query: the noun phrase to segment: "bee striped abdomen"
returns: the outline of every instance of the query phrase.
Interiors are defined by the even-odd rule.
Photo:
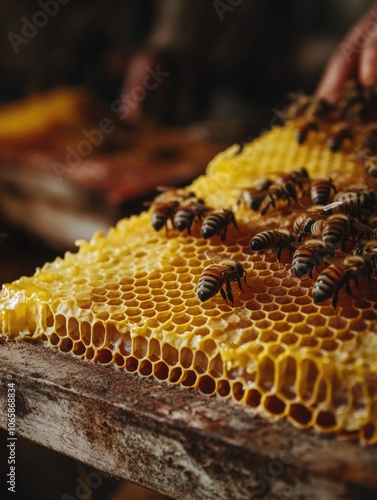
[[[173,218],[175,210],[179,203],[157,203],[154,207],[151,217],[151,223],[154,229],[157,231],[159,230],[167,224],[168,220],[170,220],[174,228],[174,222]]]
[[[179,231],[183,231],[185,229],[190,229],[195,217],[195,213],[191,210],[187,208],[180,208],[176,213],[174,217],[174,221],[175,225]]]
[[[348,220],[346,219],[340,219],[337,221],[329,221],[325,226],[322,235],[322,239],[325,243],[327,245],[333,248],[337,247],[349,234],[350,228]]]
[[[199,279],[197,287],[197,295],[201,302],[203,302],[207,300],[213,296],[218,292],[223,280],[218,274],[212,273],[210,269],[207,270],[205,269]]]
[[[296,133],[296,137],[298,144],[302,144],[305,142],[310,131],[317,131],[318,129],[318,125],[316,121],[312,120],[310,121],[305,122],[297,129]]]
[[[360,218],[361,213],[361,209],[371,210],[375,207],[376,203],[376,197],[374,191],[359,190],[361,191],[354,191],[342,193],[336,197],[336,201],[340,202],[339,209],[343,212],[353,215]]]
[[[338,289],[341,287],[346,278],[346,272],[343,267],[335,265],[331,265],[321,273],[317,279],[315,284],[313,288],[313,294],[314,302],[318,303],[328,299],[336,294]]]
[[[202,234],[204,238],[208,238],[218,234],[219,228],[221,229],[222,227],[223,222],[223,218],[220,214],[214,213],[212,213],[207,217],[203,223],[202,228]]]
[[[232,211],[227,209],[221,209],[219,210],[215,210],[208,215],[206,217],[203,222],[201,230],[202,235],[204,239],[212,238],[212,236],[219,235],[222,241],[225,241],[228,225],[232,223],[237,229],[237,224],[234,215]]]
[[[333,132],[329,137],[328,142],[328,146],[331,151],[334,152],[338,151],[342,146],[346,139],[352,140],[353,136],[352,131],[349,129],[347,124],[343,125],[337,126]]]
[[[275,230],[267,230],[256,234],[250,241],[250,249],[261,253],[267,250],[271,250],[275,248],[278,260],[280,260],[281,255],[283,248],[289,248],[291,243],[294,241],[294,236],[288,231],[283,230],[279,231]]]
[[[308,274],[311,279],[313,270],[317,269],[322,260],[327,256],[333,254],[332,249],[327,247],[321,240],[309,240],[308,242],[298,247],[293,256],[292,261],[292,271],[298,278]]]
[[[267,230],[259,233],[252,238],[250,242],[250,246],[251,250],[261,252],[272,247],[279,242],[279,235],[275,231],[271,230]]]
[[[350,234],[351,228],[349,218],[346,214],[335,214],[325,219],[317,221],[311,226],[312,235],[317,238],[321,238],[328,247],[334,248],[338,247],[342,243],[344,245],[347,238]]]
[[[312,181],[310,191],[310,196],[312,201],[314,205],[324,205],[328,204],[331,198],[332,191],[336,192],[335,191],[335,187],[331,180],[332,179],[321,179]]]

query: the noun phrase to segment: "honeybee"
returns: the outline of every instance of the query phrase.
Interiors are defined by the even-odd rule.
[[[341,192],[336,195],[333,202],[323,207],[326,210],[330,210],[334,208],[348,214],[356,217],[361,218],[361,210],[372,211],[376,206],[376,197],[374,191],[362,189],[357,190],[348,192]]]
[[[279,186],[275,185],[271,187],[261,201],[260,206],[262,215],[266,214],[270,207],[276,208],[277,202],[282,200],[290,204],[291,200],[297,201],[297,196],[295,188],[288,184],[287,186]]]
[[[360,146],[357,150],[356,155],[359,159],[364,159],[368,157],[375,156],[377,153],[377,124],[374,123],[367,126],[363,129],[363,133],[362,142]]]
[[[222,208],[214,210],[206,216],[202,224],[201,233],[203,238],[207,239],[213,237],[211,236],[220,235],[221,241],[225,241],[228,227],[231,223],[238,229],[235,217],[233,212],[229,209]]]
[[[370,156],[365,162],[364,166],[365,180],[367,185],[372,189],[376,189],[377,185],[377,156]]]
[[[352,296],[350,284],[352,279],[358,287],[358,278],[366,276],[370,279],[373,269],[372,261],[368,258],[358,255],[350,255],[339,262],[333,262],[328,258],[327,260],[332,263],[323,271],[319,275],[313,287],[313,297],[315,303],[322,302],[332,297],[332,304],[335,309],[338,301],[338,296],[340,289],[344,286],[348,295]]]
[[[220,291],[221,295],[225,301],[229,300],[233,306],[234,300],[230,282],[237,281],[238,287],[242,292],[241,277],[247,286],[248,286],[246,279],[246,272],[242,264],[232,259],[227,258],[216,252],[210,251],[205,251],[205,255],[208,259],[213,261],[213,263],[204,268],[198,282],[197,289],[197,296],[202,303],[215,295]],[[223,286],[225,283],[225,291]]]
[[[309,210],[301,212],[295,219],[293,223],[293,232],[299,235],[299,241],[302,241],[305,237],[305,235],[310,233],[312,225],[317,221],[326,217],[327,217],[327,213],[322,210],[322,206],[312,206]]]
[[[337,104],[336,109],[339,114],[341,120],[350,119],[358,119],[362,118],[365,114],[366,108],[363,96],[363,89],[359,82],[355,80],[348,80],[343,87],[342,92]]]
[[[377,263],[377,239],[370,239],[368,240],[362,240],[358,242],[355,246],[353,251],[354,255],[366,257],[370,259],[373,265],[374,269],[376,269]]]
[[[304,191],[306,186],[309,184],[310,180],[307,170],[303,166],[302,168],[288,173],[279,174],[274,183],[270,187],[267,194],[262,202],[262,209],[261,213],[262,215],[266,214],[271,205],[274,209],[276,206],[276,201],[283,200],[289,203],[293,200],[297,202],[298,192]]]
[[[252,251],[258,251],[260,254],[267,250],[272,250],[276,251],[278,261],[280,261],[281,254],[283,249],[290,249],[291,245],[294,240],[294,235],[287,230],[282,229],[280,230],[268,230],[258,233],[251,239],[250,243],[250,247]]]
[[[183,188],[175,188],[164,186],[158,186],[157,189],[160,193],[155,198],[152,203],[160,203],[174,201],[182,202],[184,199],[195,197],[195,193],[194,193]],[[151,204],[149,201],[147,204]]]
[[[284,113],[287,119],[294,119],[303,115],[308,110],[311,105],[313,105],[314,97],[300,93],[290,95],[293,101],[289,105],[287,109]]]
[[[298,188],[302,190],[310,182],[310,178],[307,170],[304,166],[300,168],[292,171],[288,173],[282,173],[277,176],[275,183],[285,186],[290,185],[297,189]]]
[[[353,122],[357,121],[359,122],[365,120],[367,113],[368,109],[364,100],[361,97],[357,98],[349,99],[347,103],[345,101],[343,109],[339,109],[340,114],[340,118],[343,120],[353,121]]]
[[[371,215],[367,217],[366,221],[367,225],[369,225],[373,230],[377,229],[377,215],[375,214],[371,214]]]
[[[325,205],[329,203],[331,199],[333,193],[336,194],[337,190],[331,178],[326,179],[315,179],[311,180],[310,187],[310,196],[311,200],[314,205]]]
[[[272,185],[273,181],[267,178],[263,178],[258,181],[255,186],[242,190],[236,204],[240,205],[242,201],[247,204],[252,210],[257,211],[260,207],[263,201],[268,193],[268,188]]]
[[[292,246],[296,248],[292,258],[292,271],[295,276],[300,277],[308,274],[312,280],[312,274],[314,269],[318,270],[319,265],[323,259],[334,254],[333,248],[328,246],[324,241],[316,239],[312,239],[302,244],[293,241]]]
[[[316,221],[311,225],[311,233],[316,238],[321,238],[324,243],[329,247],[335,248],[341,244],[344,244],[351,232],[351,224],[348,216],[344,214],[334,214],[324,219]]]
[[[175,209],[174,222],[175,227],[180,231],[187,229],[189,234],[191,234],[191,227],[195,220],[201,221],[204,216],[211,209],[206,206],[203,200],[194,198],[189,198],[185,200]]]
[[[306,115],[310,117],[322,117],[329,113],[330,110],[332,109],[330,104],[324,99],[319,99],[315,96],[311,96],[299,93],[292,96],[293,100],[289,106],[285,114],[287,119],[294,119],[300,116]]]
[[[162,227],[167,226],[169,219],[174,229],[175,225],[174,220],[174,216],[175,212],[179,205],[179,201],[173,201],[167,202],[161,202],[153,203],[151,218],[151,223],[153,227],[158,232]]]
[[[342,146],[346,139],[352,140],[353,136],[352,132],[349,127],[349,123],[343,122],[332,127],[332,130],[327,142],[330,150],[334,152],[338,151]]]
[[[296,131],[296,137],[298,144],[302,144],[305,142],[310,131],[317,131],[318,129],[318,123],[314,120],[308,120],[299,125]]]
[[[153,201],[144,203],[145,206],[152,206],[151,222],[154,229],[158,232],[162,227],[167,226],[169,220],[175,229],[174,216],[177,209],[182,202],[187,199],[195,196],[195,194],[184,189],[178,189],[158,186],[157,190],[162,192],[157,195]]]
[[[366,175],[375,178],[377,178],[377,156],[370,156],[366,162],[365,163],[364,167]]]

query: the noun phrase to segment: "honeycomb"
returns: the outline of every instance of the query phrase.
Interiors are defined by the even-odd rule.
[[[21,339],[33,340],[83,359],[199,391],[203,394],[232,399],[270,418],[286,418],[300,428],[312,428],[346,438],[357,438],[365,444],[377,443],[377,292],[372,280],[361,279],[359,289],[352,283],[352,297],[342,287],[336,309],[329,300],[319,304],[313,301],[312,290],[317,271],[311,280],[308,276],[298,278],[292,274],[289,252],[284,250],[279,262],[274,252],[251,252],[249,239],[260,231],[273,228],[288,229],[298,208],[294,203],[270,210],[264,215],[237,201],[241,190],[259,179],[305,166],[311,177],[330,177],[339,190],[360,182],[362,169],[354,154],[359,137],[353,134],[335,153],[328,147],[329,125],[325,123],[319,130],[312,130],[301,145],[296,139],[297,124],[294,119],[282,127],[274,127],[243,147],[235,145],[216,156],[207,167],[206,174],[196,179],[188,189],[214,209],[233,208],[238,227],[230,224],[224,242],[219,235],[204,240],[201,234],[199,221],[195,221],[189,235],[187,231],[180,232],[170,224],[157,232],[151,225],[151,207],[140,214],[121,220],[105,235],[98,232],[88,241],[77,241],[79,249],[37,269],[35,275],[3,285],[0,297],[1,332],[8,340]],[[215,252],[241,263],[245,269],[248,286],[231,283],[234,302],[227,301],[218,293],[201,303],[195,289],[204,268],[210,263],[204,253],[208,251]]]

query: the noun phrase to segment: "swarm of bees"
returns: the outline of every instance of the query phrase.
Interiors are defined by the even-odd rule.
[[[296,202],[295,210],[299,211],[289,228],[267,230],[258,233],[251,238],[250,249],[257,252],[274,251],[279,261],[283,250],[287,251],[292,255],[291,264],[291,273],[299,278],[307,276],[312,280],[314,271],[319,273],[313,288],[313,301],[318,303],[331,298],[333,306],[337,305],[339,291],[343,288],[352,296],[351,281],[358,287],[358,279],[364,277],[370,278],[377,270],[377,240],[376,219],[377,199],[375,192],[364,186],[348,191],[338,191],[332,179],[311,179],[306,175],[303,183],[303,168],[295,171],[286,179],[291,184],[290,191],[296,193],[296,197],[291,199]],[[324,263],[329,266],[320,272],[319,267]],[[251,198],[241,195],[241,199],[250,201]],[[366,237],[362,244],[358,240]],[[251,209],[255,210],[255,205],[250,205]],[[259,210],[264,205],[260,203]]]
[[[236,205],[245,204],[262,215],[286,205],[294,205],[296,218],[291,218],[290,228],[277,228],[264,230],[252,236],[249,245],[250,251],[259,253],[274,252],[279,262],[284,251],[291,255],[291,273],[300,279],[307,276],[312,280],[314,271],[319,273],[313,287],[313,298],[316,303],[331,299],[335,308],[340,290],[344,287],[347,293],[352,294],[351,282],[358,286],[358,280],[363,277],[371,277],[377,269],[377,199],[374,192],[366,187],[344,192],[338,191],[332,179],[311,179],[306,169],[302,167],[287,174],[278,174],[275,179],[260,179],[252,188],[241,191]],[[161,192],[152,203],[151,218],[152,225],[157,231],[169,225],[181,232],[185,230],[190,234],[193,224],[201,224],[200,234],[205,239],[219,237],[223,243],[226,239],[227,230],[230,224],[238,229],[234,212],[227,208],[211,209],[193,193],[183,189],[161,188]],[[225,301],[234,303],[231,283],[235,281],[242,292],[241,279],[249,286],[246,280],[246,271],[241,263],[212,251],[206,251],[205,256],[213,263],[204,268],[197,285],[197,297],[203,302],[220,293]],[[323,264],[328,266],[320,272],[319,268]]]
[[[241,190],[234,211],[230,208],[211,208],[191,191],[173,188],[159,188],[159,193],[150,204],[152,226],[157,232],[165,227],[167,233],[171,229],[191,235],[193,226],[201,226],[195,234],[205,239],[219,238],[221,242],[225,242],[230,225],[239,230],[235,215],[242,205],[263,216],[270,212],[285,210],[295,217],[287,217],[288,227],[268,227],[262,231],[250,236],[249,251],[261,254],[273,252],[281,264],[283,254],[290,257],[290,271],[295,277],[312,279],[317,272],[312,291],[314,303],[320,303],[329,299],[336,309],[340,290],[344,288],[349,295],[362,278],[367,278],[371,283],[377,273],[377,120],[377,113],[377,85],[366,89],[361,87],[357,82],[350,81],[345,87],[337,105],[333,107],[323,100],[310,96],[298,96],[286,112],[285,117],[297,124],[296,137],[299,144],[305,144],[310,134],[326,130],[328,149],[335,152],[357,136],[359,146],[353,159],[363,164],[362,170],[364,183],[346,191],[340,190],[333,178],[311,178],[305,166],[295,169],[288,173],[275,173],[274,178],[262,178],[254,182],[252,186]],[[242,292],[241,279],[248,286],[245,269],[241,263],[212,251],[206,250],[205,255],[212,263],[204,268],[197,284],[197,297],[202,303],[219,293],[226,302],[235,303],[231,284],[235,281]],[[241,155],[243,147],[236,153]]]
[[[207,206],[203,200],[196,198],[195,194],[186,190],[164,187],[159,187],[160,194],[151,202],[144,203],[148,206],[151,206],[151,222],[154,229],[158,231],[164,227],[167,229],[169,224],[175,229],[181,232],[187,230],[187,234],[191,234],[191,229],[194,223],[201,223],[201,234],[204,239],[211,238],[218,235],[222,241],[225,241],[229,224],[233,224],[237,229],[237,223],[233,211],[227,208],[217,209],[213,209]]]
[[[335,152],[339,150],[347,143],[351,143],[357,136],[361,144],[355,154],[369,156],[377,154],[377,116],[377,84],[366,88],[362,86],[355,80],[349,80],[344,86],[340,97],[336,105],[332,106],[323,99],[301,94],[293,97],[293,101],[281,114],[285,120],[293,120],[297,123],[296,128],[296,139],[299,144],[305,143],[311,134],[317,134],[323,131],[327,137],[327,145],[331,151]]]

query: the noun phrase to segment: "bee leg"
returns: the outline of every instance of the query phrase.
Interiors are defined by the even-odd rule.
[[[332,303],[333,306],[336,311],[337,301],[338,303],[338,297],[339,289],[337,289],[334,294],[333,296]]]
[[[283,245],[279,245],[278,249],[277,250],[277,260],[280,262],[281,255],[283,247]]]
[[[222,298],[227,302],[227,296],[222,286],[222,284],[219,288]]]
[[[251,288],[251,285],[248,284],[246,278],[246,271],[244,271],[243,276],[244,281],[246,286],[249,286],[247,287]]]
[[[361,288],[359,286],[359,282],[357,278],[358,277],[354,277],[354,281],[357,288],[357,289]]]
[[[269,202],[263,209],[261,212],[261,215],[265,215],[267,212],[270,205]]]
[[[223,230],[219,233],[221,240],[221,241],[225,241],[227,232],[227,226],[225,226]]]
[[[271,195],[268,202],[261,212],[261,215],[265,215],[270,207],[271,206],[273,206],[274,209],[276,206],[274,198]]]
[[[243,290],[240,278],[238,277],[237,276],[237,281],[239,289],[242,291],[243,291]]]
[[[235,217],[233,213],[231,213],[231,221],[235,227],[237,230],[238,228],[238,227]]]
[[[264,250],[260,251],[259,250],[258,255],[261,256],[263,255],[263,260],[265,260],[265,254]]]
[[[232,304],[232,306],[234,302],[234,298],[233,296],[231,287],[230,280],[227,280],[226,283],[226,290],[227,296],[229,300]]]
[[[295,188],[292,184],[288,184],[286,187],[287,192],[286,199],[288,200],[288,204],[290,203],[290,199],[293,199],[296,203],[297,201],[297,192]]]

